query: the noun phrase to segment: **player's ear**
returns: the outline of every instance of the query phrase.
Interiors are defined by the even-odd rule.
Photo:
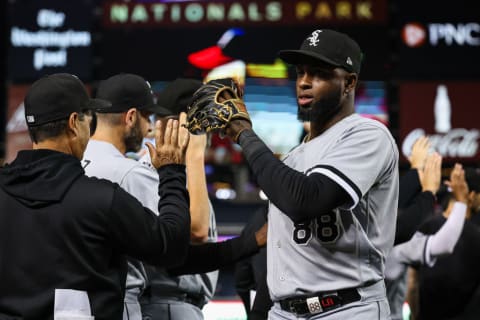
[[[138,113],[136,108],[130,108],[129,110],[125,112],[124,119],[125,123],[127,127],[134,127],[136,123],[138,117]]]
[[[345,90],[348,91],[353,91],[355,88],[357,83],[358,77],[356,73],[347,73],[345,76]]]
[[[76,112],[74,112],[68,117],[67,133],[74,137],[77,137],[79,134],[79,114]]]

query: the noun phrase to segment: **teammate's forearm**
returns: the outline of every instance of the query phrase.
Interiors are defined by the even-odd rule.
[[[160,215],[156,215],[120,187],[114,194],[111,206],[109,223],[112,236],[112,243],[128,255],[154,265],[165,266],[173,266],[183,263],[187,254],[190,237],[190,218],[188,208],[188,193],[185,186],[185,170],[183,166],[177,165],[170,165],[159,169],[160,178],[162,182],[159,187],[160,200],[158,204]]]
[[[199,155],[194,157],[189,155],[186,160],[187,180],[187,187],[189,192],[190,200],[191,230],[191,239],[192,243],[203,243],[207,241],[208,235],[210,216],[210,208],[205,173],[203,152]]]
[[[349,197],[345,190],[332,180],[320,174],[313,174],[308,176],[289,167],[275,157],[265,144],[258,138],[254,132],[250,130],[245,130],[240,137],[239,142],[243,149],[245,157],[257,179],[258,183],[269,199],[274,204],[295,222],[302,221],[313,218],[322,213],[330,211],[347,202]]]
[[[203,273],[213,271],[234,263],[254,254],[258,252],[259,248],[256,241],[254,233],[246,236],[234,238],[226,241],[213,243],[207,243],[199,245],[190,245],[186,261],[182,266],[174,268],[168,270],[170,274],[175,275]]]

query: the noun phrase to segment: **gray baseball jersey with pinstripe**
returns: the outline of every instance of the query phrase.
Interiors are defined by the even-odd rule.
[[[285,156],[284,163],[306,175],[317,173],[327,176],[343,188],[350,196],[350,202],[330,212],[321,212],[321,207],[317,218],[307,222],[295,224],[271,202],[269,209],[267,276],[271,296],[275,302],[288,297],[316,292],[331,291],[362,286],[367,283],[383,279],[385,258],[393,246],[398,202],[398,151],[395,143],[387,128],[379,122],[354,114],[343,119],[317,137],[298,146]]]

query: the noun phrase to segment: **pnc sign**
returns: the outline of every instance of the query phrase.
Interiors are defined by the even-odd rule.
[[[409,22],[403,26],[401,35],[403,43],[407,46],[413,48],[422,46],[428,43],[430,46],[435,47],[439,45],[452,46],[465,46],[480,47],[480,23],[476,22],[458,23],[427,23]]]
[[[346,24],[381,24],[386,22],[387,12],[386,0],[336,0],[302,1],[281,0],[277,1],[203,1],[169,2],[158,3],[154,2],[121,2],[117,1],[105,2],[103,21],[104,25],[112,27],[127,26],[178,26],[213,25],[220,26],[234,23],[241,26],[258,25],[282,25],[289,24],[294,25],[326,23],[339,25]]]

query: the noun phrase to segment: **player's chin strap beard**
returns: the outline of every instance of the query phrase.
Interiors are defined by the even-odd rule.
[[[309,121],[321,126],[321,127],[328,123],[332,118],[340,112],[342,108],[341,101],[342,96],[340,87],[338,90],[333,91],[321,98],[317,101],[311,103],[310,108],[306,109],[304,108],[298,107],[297,116],[299,120],[304,121]]]

